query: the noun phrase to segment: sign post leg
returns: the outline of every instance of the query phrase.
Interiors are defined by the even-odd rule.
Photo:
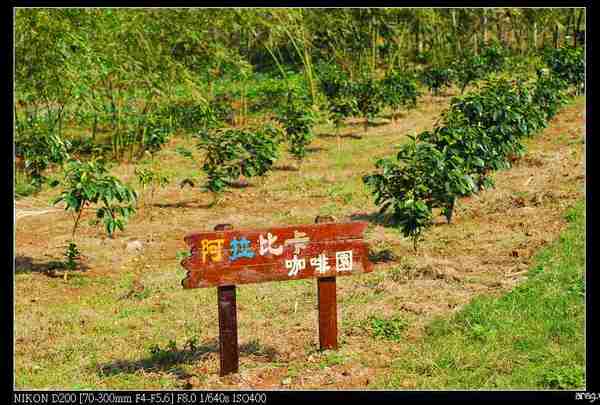
[[[231,373],[237,373],[239,369],[239,355],[237,325],[236,290],[235,285],[217,287],[218,308],[219,330],[220,371],[220,376],[224,376]],[[220,224],[214,227],[215,231],[231,230],[234,227],[230,224]]]
[[[236,301],[236,286],[228,286],[218,287],[218,307],[219,329],[220,368],[220,377],[232,373],[237,373],[239,368],[239,356],[237,326]]]
[[[319,278],[317,283],[318,291],[319,330],[320,349],[338,349],[337,336],[337,312],[336,289],[336,277]]]
[[[338,349],[337,336],[337,308],[336,285],[336,277],[327,277],[317,279],[318,299],[319,333],[320,349]],[[328,215],[326,216],[317,216],[314,223],[324,223],[337,221],[333,216]]]

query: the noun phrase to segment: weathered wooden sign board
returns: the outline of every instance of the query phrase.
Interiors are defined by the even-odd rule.
[[[362,234],[367,225],[364,221],[349,223],[330,223],[272,228],[263,231],[247,230],[229,230],[210,232],[200,232],[189,235],[184,239],[191,249],[191,256],[182,262],[182,266],[188,270],[188,276],[183,282],[184,288],[209,287],[273,281],[281,281],[317,277],[341,276],[371,271],[366,243],[362,239]]]
[[[319,223],[330,219],[318,217],[315,224],[269,228],[262,230],[234,230],[230,224],[218,225],[213,232],[198,232],[187,235],[184,240],[190,248],[191,255],[180,263],[189,272],[182,282],[183,288],[195,288],[218,287],[221,376],[238,370],[237,323],[235,297],[235,285],[241,284],[314,278],[318,278],[319,323],[320,345],[322,349],[337,347],[336,277],[355,274],[372,272],[372,265],[368,257],[368,247],[361,236],[369,223],[365,222],[336,223],[332,222]]]

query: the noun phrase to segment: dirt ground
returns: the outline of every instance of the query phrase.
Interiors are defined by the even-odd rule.
[[[192,144],[179,138],[157,156],[162,170],[173,178],[169,187],[157,191],[153,205],[143,208],[130,222],[125,231],[110,240],[100,227],[84,224],[94,213],[86,213],[77,241],[84,256],[84,271],[73,275],[66,281],[47,272],[53,261],[60,260],[73,224],[71,214],[50,208],[46,202],[58,191],[47,191],[38,196],[19,200],[16,214],[15,355],[17,388],[272,388],[295,389],[322,388],[369,388],[390,370],[390,363],[406,349],[406,342],[419,340],[425,325],[437,316],[447,317],[479,294],[503,294],[524,278],[533,254],[556,237],[566,224],[563,211],[585,195],[585,101],[582,97],[565,107],[542,132],[526,142],[528,153],[511,168],[494,174],[496,187],[459,201],[450,226],[440,217],[425,235],[417,253],[399,231],[379,224],[375,219],[376,206],[360,178],[373,170],[375,159],[393,153],[406,134],[430,129],[449,99],[441,97],[426,100],[393,123],[376,124],[360,140],[347,135],[363,132],[360,122],[343,130],[340,144],[330,128],[321,128],[300,171],[275,170],[264,179],[252,180],[250,188],[228,191],[219,206],[208,208],[211,195],[177,185],[184,178],[199,175],[199,169],[175,153],[175,146]],[[390,250],[398,259],[376,264],[373,274],[337,278],[340,350],[319,352],[316,312],[316,284],[314,280],[241,286],[238,290],[240,374],[219,378],[218,331],[216,324],[216,292],[212,289],[184,291],[179,284],[184,274],[175,255],[186,248],[183,237],[192,230],[210,230],[219,223],[230,223],[239,228],[258,228],[289,224],[312,223],[318,214],[332,214],[338,221],[371,220],[365,235],[373,251]],[[387,318],[399,315],[409,324],[400,342],[382,340],[373,336],[368,326],[369,317]],[[148,353],[151,344],[165,348],[172,339],[178,346],[162,359]],[[113,171],[126,181],[133,181],[133,165],[122,164]],[[141,299],[122,298],[136,282],[148,293]],[[282,168],[292,160],[287,156],[275,165]],[[49,367],[59,368],[56,377],[43,370]],[[38,215],[23,215],[23,211],[47,211]],[[142,249],[131,248],[134,240]],[[188,349],[182,345],[194,341]]]

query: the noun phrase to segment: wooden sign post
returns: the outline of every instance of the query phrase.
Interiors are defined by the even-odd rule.
[[[241,284],[302,279],[307,278],[317,278],[319,318],[320,349],[337,349],[337,320],[336,277],[371,272],[373,267],[368,257],[368,245],[361,239],[368,222],[332,223],[329,218],[318,217],[315,224],[271,228],[263,230],[237,230],[228,224],[218,225],[213,232],[199,232],[190,234],[184,238],[192,254],[180,263],[189,272],[182,282],[183,288],[196,288],[217,287],[218,297],[221,376],[238,371],[239,355],[237,336],[236,285]]]

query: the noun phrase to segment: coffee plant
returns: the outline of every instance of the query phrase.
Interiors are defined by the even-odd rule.
[[[381,159],[376,163],[377,172],[363,177],[363,181],[370,187],[381,212],[391,211],[395,223],[400,226],[404,236],[411,238],[415,249],[420,235],[431,224],[432,208],[439,207],[450,223],[456,198],[494,185],[488,175],[495,170],[509,167],[511,161],[523,155],[525,151],[523,140],[545,127],[565,99],[564,90],[567,83],[555,74],[540,74],[536,82],[532,83],[520,79],[510,80],[499,78],[490,80],[477,91],[460,97],[455,97],[433,130],[423,132],[416,137],[410,137],[410,142],[403,145],[395,160],[387,158]]]
[[[448,68],[435,67],[431,67],[424,70],[421,74],[421,82],[431,91],[433,95],[439,95],[442,89],[448,87],[452,84],[454,72]]]
[[[277,120],[283,125],[289,144],[289,151],[298,161],[299,164],[306,155],[306,148],[313,139],[312,127],[316,124],[316,112],[311,108],[310,99],[301,97],[290,92],[288,96],[287,101],[277,113]]]
[[[144,207],[149,204],[151,207],[154,200],[154,196],[157,188],[161,188],[167,186],[169,182],[169,178],[156,169],[143,167],[136,167],[135,172],[136,177],[138,182],[142,188],[142,199],[144,203]],[[146,190],[149,186],[150,190],[150,198],[148,204],[146,202]]]
[[[66,259],[65,266],[68,270],[73,271],[77,268],[81,258],[80,254],[82,254],[74,241],[70,241],[64,254],[64,256]],[[65,280],[67,276],[67,273],[65,273]]]
[[[334,123],[337,132],[339,135],[339,129],[346,118],[353,116],[359,113],[358,104],[357,100],[353,92],[352,83],[347,73],[338,66],[334,64],[321,63],[318,67],[320,88],[327,100],[327,107],[329,115]]]
[[[555,116],[559,109],[566,101],[567,97],[564,91],[568,86],[565,81],[554,75],[541,74],[536,83],[533,95],[533,102],[541,108],[546,114],[546,119],[549,120]]]
[[[16,155],[21,157],[24,161],[24,169],[36,190],[39,190],[46,179],[43,172],[51,165],[56,164],[62,165],[65,160],[69,157],[68,150],[70,146],[69,142],[61,138],[46,121],[31,117],[17,123],[15,134],[15,149]]]
[[[479,186],[491,185],[484,174],[491,171],[509,167],[509,158],[522,156],[525,151],[522,142],[522,138],[531,134],[542,128],[546,125],[545,114],[534,102],[531,89],[524,83],[511,82],[502,78],[489,82],[481,90],[453,100],[450,110],[462,113],[466,119],[466,125],[479,129],[480,156],[484,163],[479,169],[479,182]]]
[[[349,75],[335,63],[320,63],[317,67],[320,88],[329,101],[330,100],[350,94],[350,87],[351,83]]]
[[[160,116],[164,117],[168,117],[169,129],[180,128],[190,131],[199,131],[207,128],[215,124],[218,118],[212,108],[220,105],[217,101],[213,105],[203,100],[186,100],[188,99],[175,102],[169,105],[160,112]],[[219,111],[218,117],[222,119],[221,115],[225,114],[225,117],[228,112]]]
[[[460,92],[462,95],[468,85],[484,77],[487,71],[485,59],[481,56],[468,53],[465,53],[457,65],[456,72],[456,81],[460,88]]]
[[[68,163],[65,170],[64,189],[60,195],[53,203],[65,202],[65,210],[73,211],[76,215],[72,232],[72,237],[74,237],[84,210],[93,204],[101,204],[96,209],[96,218],[103,221],[107,233],[111,239],[117,229],[123,231],[128,218],[136,211],[134,205],[137,195],[135,191],[122,183],[119,179],[109,174],[103,162],[98,160],[88,162],[72,161]]]
[[[351,83],[351,93],[356,101],[356,105],[359,115],[364,118],[364,131],[367,132],[369,123],[380,111],[383,103],[382,88],[379,81],[378,81],[369,74],[363,74],[358,80]]]
[[[419,94],[416,83],[414,79],[397,71],[390,71],[381,82],[381,94],[384,103],[392,109],[392,118],[396,115],[397,111],[402,107],[411,108],[415,108]]]
[[[547,50],[544,56],[544,60],[555,76],[560,79],[565,81],[569,85],[575,86],[577,94],[582,94],[584,90],[585,76],[585,60],[584,49],[581,47],[562,47],[564,48],[552,49]]]
[[[480,56],[483,60],[485,66],[484,69],[485,73],[498,72],[505,68],[506,57],[504,49],[497,43],[489,44],[483,48]]]
[[[394,160],[387,158],[378,160],[376,164],[377,173],[364,176],[363,180],[371,189],[374,195],[376,204],[380,206],[380,213],[391,212],[392,221],[399,226],[404,236],[412,239],[415,251],[418,240],[423,231],[432,224],[432,208],[439,207],[450,222],[456,196],[468,194],[474,186],[470,177],[464,173],[462,161],[458,156],[448,156],[433,144],[421,141],[416,137],[409,136],[410,141],[402,147]]]
[[[205,152],[205,159],[201,169],[209,176],[205,188],[214,193],[219,193],[241,176],[248,177],[262,176],[271,168],[278,155],[278,147],[283,137],[282,130],[273,124],[267,123],[260,126],[239,128],[221,128],[201,132],[197,135],[198,141],[197,148]]]

